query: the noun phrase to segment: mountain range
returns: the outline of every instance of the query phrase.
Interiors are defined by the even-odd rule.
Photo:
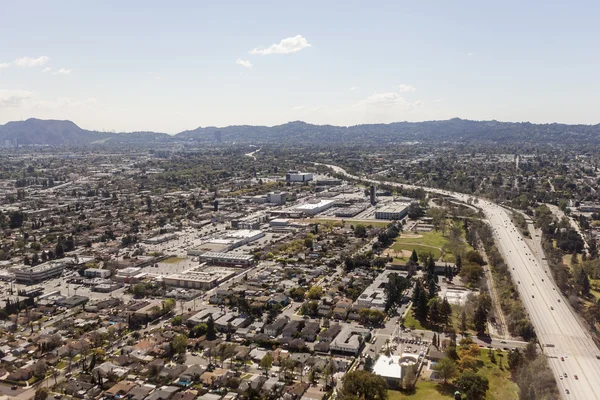
[[[411,141],[428,142],[465,142],[510,143],[583,144],[600,145],[600,124],[594,125],[540,124],[491,121],[475,121],[456,118],[442,121],[410,122],[399,122],[387,124],[366,124],[347,127],[328,125],[315,125],[297,121],[271,127],[246,125],[222,127],[201,127],[171,135],[165,133],[147,132],[109,133],[82,129],[73,122],[66,120],[42,120],[33,118],[23,121],[13,121],[0,126],[0,146],[29,145],[61,146],[68,145],[87,145],[152,144],[186,142],[198,142],[208,144],[288,144],[292,145],[307,144],[362,144],[379,145]]]

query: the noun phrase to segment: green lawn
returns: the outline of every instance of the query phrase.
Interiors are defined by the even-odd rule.
[[[415,319],[412,308],[411,308],[406,315],[405,319],[404,320],[404,326],[405,326],[412,329],[424,330],[425,329],[418,320]]]
[[[416,386],[416,390],[412,393],[405,393],[398,391],[389,390],[388,392],[389,400],[404,400],[402,399],[421,400],[452,399],[453,388],[450,384],[445,386],[436,382],[419,380]],[[441,393],[448,393],[445,395]]]
[[[163,263],[173,264],[178,263],[186,259],[182,257],[171,257],[161,261]]]
[[[435,259],[452,263],[456,260],[454,256],[447,247],[449,242],[448,238],[443,235],[441,231],[432,231],[430,232],[409,232],[401,234],[391,248],[394,250],[399,251],[404,250],[412,252],[413,249],[418,253],[431,253]],[[402,263],[407,261],[409,257],[394,257],[394,261]],[[465,251],[473,250],[465,241]],[[417,234],[420,237],[409,237]],[[463,231],[463,239],[464,237],[464,229]]]
[[[483,362],[484,366],[478,370],[478,373],[486,377],[489,382],[489,389],[487,393],[486,400],[516,400],[520,397],[517,385],[511,379],[511,374],[507,369],[501,370],[498,365],[490,362],[487,349],[482,349],[480,358]],[[456,389],[452,384],[444,385],[435,381],[421,380],[417,381],[415,392],[410,393],[388,390],[389,400],[400,400],[404,399],[419,400],[433,400],[452,399]],[[503,358],[502,363],[505,369],[507,367],[506,352],[496,352],[496,360]],[[503,353],[503,357],[498,356]]]

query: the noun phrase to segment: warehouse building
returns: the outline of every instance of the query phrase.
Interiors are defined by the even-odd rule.
[[[59,277],[65,268],[65,264],[63,262],[55,261],[51,261],[34,266],[25,266],[15,271],[15,278],[18,283],[32,284],[42,282],[52,278]]]
[[[210,264],[218,265],[235,267],[236,266],[247,267],[253,264],[254,257],[251,255],[228,253],[211,252],[207,252],[199,255],[199,260],[202,262],[206,262]]]
[[[255,230],[239,229],[241,230],[228,231],[222,234],[207,240],[196,247],[188,250],[187,253],[190,256],[199,256],[204,253],[209,252],[226,252],[254,241],[265,236],[264,232],[260,230]]]
[[[409,203],[390,203],[376,210],[375,215],[375,219],[392,220],[399,220],[405,217],[408,213]]]
[[[163,281],[166,285],[187,288],[206,290],[213,288],[228,279],[237,274],[238,270],[229,268],[217,267],[208,267],[191,270],[180,274],[167,275],[163,279]]]
[[[111,273],[111,271],[106,269],[94,268],[87,268],[89,269],[85,269],[84,274],[85,277],[94,278],[102,278],[104,279],[110,277]]]
[[[294,210],[298,212],[301,212],[307,215],[315,215],[326,210],[330,208],[334,205],[335,201],[331,200],[322,200],[314,199],[302,204],[295,207]]]

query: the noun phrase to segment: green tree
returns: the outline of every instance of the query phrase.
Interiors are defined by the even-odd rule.
[[[418,264],[418,256],[416,250],[413,249],[412,253],[410,257],[410,262],[411,260],[414,264]]]
[[[467,330],[467,319],[466,312],[463,310],[461,314],[461,326],[460,324],[461,332],[464,334]]]
[[[206,333],[206,339],[210,341],[215,340],[217,336],[216,335],[216,331],[214,321],[212,315],[209,315],[206,326],[207,326]]]
[[[440,322],[446,326],[449,324],[451,317],[452,313],[452,309],[451,306],[446,297],[444,297],[441,304],[440,311]]]
[[[273,361],[273,357],[270,353],[266,353],[264,357],[261,360],[259,364],[262,369],[265,370],[265,374],[268,375],[268,371],[271,369]]]
[[[321,287],[317,286],[312,286],[308,291],[305,296],[309,299],[314,300],[318,300],[321,298],[323,291]]]
[[[39,386],[36,390],[34,396],[34,400],[46,400],[48,397],[49,392],[48,388],[43,386]]]
[[[489,382],[487,378],[477,374],[471,371],[464,371],[455,382],[456,386],[465,394],[467,400],[477,400],[484,399],[489,388]]]
[[[171,343],[171,346],[173,353],[178,354],[184,354],[186,351],[188,342],[188,338],[184,335],[180,334],[173,336]]]
[[[381,377],[364,370],[356,370],[346,374],[342,380],[342,388],[340,391],[339,399],[346,400],[353,398],[357,398],[363,400],[386,400],[388,396],[387,386],[385,380]]]
[[[475,312],[473,321],[478,334],[482,334],[485,333],[487,322],[487,313],[483,305],[481,303],[477,308]]]
[[[457,376],[458,372],[458,369],[455,361],[449,357],[445,357],[433,366],[433,368],[441,379],[443,379],[445,383]]]

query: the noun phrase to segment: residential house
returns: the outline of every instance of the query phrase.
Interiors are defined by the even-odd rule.
[[[333,317],[337,319],[344,320],[346,319],[352,307],[352,300],[345,298],[336,303],[334,308],[333,311]]]
[[[319,341],[321,342],[328,343],[332,342],[335,337],[340,333],[342,329],[340,325],[338,324],[334,324],[329,327],[326,331],[320,334],[319,335]]]
[[[175,394],[177,392],[181,389],[180,388],[175,386],[163,386],[150,394],[145,400],[171,400],[171,399]]]
[[[306,341],[310,342],[314,342],[315,341],[317,336],[320,331],[320,326],[318,322],[308,322],[304,327],[301,332],[301,338]]]
[[[282,293],[277,293],[272,296],[268,301],[267,299],[267,304],[273,306],[277,304],[278,304],[283,307],[285,307],[290,304],[290,298],[286,295]]]
[[[132,389],[138,385],[134,382],[126,381],[126,380],[117,383],[107,390],[105,392],[105,397],[109,397],[117,399],[125,396]]]
[[[302,328],[304,325],[304,321],[302,320],[292,320],[286,325],[282,331],[282,336],[285,338],[293,338],[295,334],[299,332]]]
[[[279,334],[288,323],[289,319],[286,315],[285,317],[281,317],[276,320],[272,323],[264,327],[264,333],[269,336],[274,337],[278,336]]]

